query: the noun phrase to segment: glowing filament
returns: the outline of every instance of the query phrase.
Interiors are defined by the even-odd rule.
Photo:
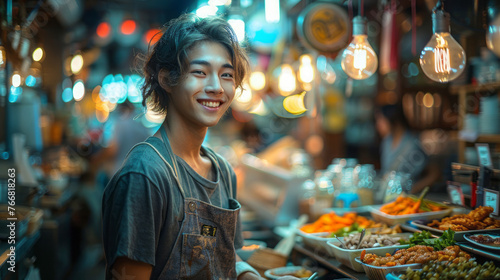
[[[450,53],[448,48],[438,47],[436,47],[434,55],[435,63],[435,69],[436,73],[450,73],[450,67],[451,69],[450,62]]]
[[[360,70],[364,70],[366,67],[366,59],[367,55],[366,51],[362,46],[356,45],[356,47],[354,50],[354,68]]]

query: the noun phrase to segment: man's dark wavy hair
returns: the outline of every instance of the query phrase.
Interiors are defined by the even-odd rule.
[[[240,87],[249,67],[248,59],[244,50],[239,44],[235,32],[225,20],[219,17],[215,17],[201,18],[193,14],[184,14],[177,18],[170,21],[163,27],[161,37],[154,45],[150,44],[148,53],[137,57],[142,65],[140,70],[144,77],[145,81],[141,89],[143,97],[143,107],[148,103],[151,110],[161,114],[165,114],[169,100],[167,92],[160,86],[159,77],[160,70],[165,69],[168,74],[164,83],[171,87],[176,86],[187,70],[188,65],[187,56],[189,50],[197,44],[204,41],[220,43],[225,47],[230,54],[235,73],[234,75],[236,88]]]

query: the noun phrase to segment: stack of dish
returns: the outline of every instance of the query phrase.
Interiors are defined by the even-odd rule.
[[[500,123],[497,121],[500,119],[499,102],[498,98],[495,94],[494,96],[484,97],[480,97],[480,112],[479,116],[480,128],[480,134],[496,134],[500,133]]]

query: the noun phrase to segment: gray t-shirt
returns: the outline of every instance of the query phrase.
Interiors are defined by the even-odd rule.
[[[149,145],[141,145],[132,150],[122,167],[113,177],[105,189],[102,204],[103,226],[103,242],[107,264],[106,273],[106,279],[111,279],[113,275],[120,272],[110,270],[117,257],[123,256],[138,261],[153,265],[151,279],[158,279],[166,264],[179,233],[183,218],[184,202],[172,171]],[[184,191],[187,197],[195,198],[222,208],[229,209],[229,187],[223,182],[229,182],[223,159],[208,148],[202,147],[202,152],[213,156],[221,167],[222,173],[216,168],[216,164],[211,162],[217,178],[214,182],[208,180],[197,173],[183,160],[175,155]],[[164,158],[171,158],[161,139],[154,137],[148,137],[147,142],[153,145]],[[238,219],[235,240],[235,249],[241,248],[243,242],[240,219]],[[233,170],[228,165],[231,176],[233,198],[236,198],[236,177]]]

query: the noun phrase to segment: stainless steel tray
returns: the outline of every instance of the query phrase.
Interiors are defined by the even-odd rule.
[[[413,269],[417,269],[421,268],[422,264],[418,263],[408,264],[404,265],[400,265],[389,267],[383,267],[375,266],[363,263],[360,259],[361,258],[356,256],[355,261],[361,264],[366,274],[370,280],[386,280],[386,275],[389,273],[396,271],[404,271],[409,267]]]
[[[488,229],[478,230],[460,231],[456,231],[454,237],[455,241],[459,242],[466,241],[464,237],[464,235],[469,234],[476,234],[493,233],[497,234],[500,233],[500,228],[498,229]],[[425,230],[437,235],[441,236],[444,232],[445,231],[441,230],[425,225],[431,221],[414,220],[410,224],[416,227],[421,230]]]
[[[457,245],[459,245],[461,249],[468,252],[482,256],[491,259],[495,261],[500,261],[500,255],[496,252],[490,251],[486,249],[478,247],[468,242],[457,242]]]

